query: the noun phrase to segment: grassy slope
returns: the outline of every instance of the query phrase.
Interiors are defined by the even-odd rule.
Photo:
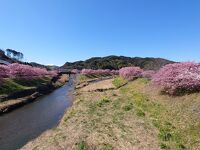
[[[109,75],[79,75],[78,78],[79,82],[83,82],[88,81],[95,79],[100,79],[100,78],[104,79],[102,78],[113,77]]]
[[[71,109],[66,113],[59,127],[44,134],[33,142],[28,144],[24,149],[73,149],[77,150],[94,149],[102,149],[106,150],[117,149],[129,150],[138,149],[146,150],[153,149],[153,150],[160,149],[194,149],[192,150],[200,149],[200,127],[199,116],[200,112],[199,108],[200,104],[200,94],[194,94],[178,97],[172,97],[160,95],[157,90],[151,87],[148,80],[144,79],[138,79],[129,83],[118,90],[112,90],[104,92],[83,92],[85,93],[78,92],[76,98],[75,102]],[[119,82],[117,78],[117,83]]]
[[[49,77],[46,77],[42,78],[33,79],[25,80],[27,79],[19,80],[9,79],[5,79],[0,87],[0,95],[7,94],[18,91],[22,90],[36,87],[40,85],[48,83],[50,80],[50,78]]]
[[[148,81],[144,79],[138,79],[122,89],[122,92],[130,98],[134,100],[134,107],[144,113],[146,118],[152,122],[159,132],[158,137],[160,141],[160,148],[165,149],[200,149],[200,126],[199,117],[200,109],[199,111],[200,101],[200,95],[199,93],[177,97],[172,97],[165,95],[160,95],[160,93],[150,85]]]
[[[116,88],[119,88],[123,86],[129,82],[125,80],[120,77],[118,77],[114,79],[112,83]]]

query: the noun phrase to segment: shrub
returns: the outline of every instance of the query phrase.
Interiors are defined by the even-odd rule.
[[[142,77],[150,79],[152,79],[156,72],[152,70],[148,70],[143,72],[142,73]]]
[[[200,63],[188,62],[182,62],[184,63],[179,63],[169,64],[160,69],[159,72],[154,75],[152,82],[156,85],[160,86],[162,90],[162,92],[167,93],[173,95],[179,95],[181,94],[195,92],[200,90]]]
[[[121,68],[119,71],[119,75],[125,79],[129,80],[133,80],[134,79],[142,76],[142,74],[143,70],[141,68],[137,67],[123,67],[125,68]]]

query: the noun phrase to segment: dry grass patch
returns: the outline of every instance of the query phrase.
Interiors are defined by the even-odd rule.
[[[113,89],[117,88],[112,84],[114,83],[112,83],[114,79],[108,79],[106,80],[99,81],[97,82],[91,83],[88,85],[82,88],[81,91],[84,92],[97,91],[101,91]]]

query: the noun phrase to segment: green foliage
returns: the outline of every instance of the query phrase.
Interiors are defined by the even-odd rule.
[[[92,79],[103,77],[105,76],[101,75],[79,75],[78,78],[79,81],[82,82]]]
[[[101,107],[105,105],[106,104],[111,102],[112,101],[106,98],[103,99],[99,101],[101,102],[97,103],[98,108],[99,107]]]
[[[172,139],[172,134],[168,132],[164,131],[160,131],[159,136],[162,141],[170,141],[171,137]]]
[[[144,117],[145,115],[145,113],[140,109],[136,109],[136,115],[140,117]]]
[[[15,83],[19,84],[23,86],[32,87],[37,87],[37,86],[45,84],[49,82],[50,80],[50,78],[48,77],[45,77],[41,78],[36,78],[25,80],[27,79],[21,80],[23,79],[15,79],[14,82],[17,82]]]
[[[79,81],[84,81],[88,79],[88,77],[84,75],[79,75],[78,78]]]
[[[20,79],[6,79],[4,80],[2,85],[0,87],[0,95],[5,94],[10,94],[10,93],[19,91],[32,88],[36,87],[40,85],[46,84],[46,83],[50,82],[50,78],[46,77],[45,78],[29,79],[30,80],[22,79],[24,80]]]
[[[162,105],[158,102],[150,100],[149,101],[148,95],[140,92],[135,88],[142,85],[143,86],[144,86],[148,83],[145,79],[137,79],[136,81],[132,82],[127,86],[126,86],[120,89],[123,95],[131,95],[126,98],[131,98],[133,101],[134,110],[136,111],[136,115],[140,117],[144,117],[146,113],[147,115],[151,117],[152,123],[157,129],[158,127],[159,133],[158,138],[159,138],[162,144],[160,146],[161,149],[169,149],[168,145],[166,144],[170,144],[170,149],[172,147],[178,150],[186,149],[185,142],[186,144],[186,142],[185,138],[188,136],[193,139],[197,136],[196,133],[198,134],[200,129],[200,125],[198,128],[198,125],[196,126],[191,127],[191,131],[195,131],[185,135],[185,132],[175,124],[170,122],[169,121],[169,111],[167,107]],[[171,118],[172,121],[175,118]],[[191,133],[195,133],[194,135]]]
[[[96,57],[89,59],[85,61],[79,61],[71,63],[67,62],[63,67],[63,68],[70,69],[76,68],[77,69],[111,69],[118,70],[123,67],[132,66],[136,66],[146,70],[157,70],[163,66],[170,63],[174,63],[173,62],[168,60],[157,58],[143,58],[135,57],[135,58],[120,56],[108,56],[106,57]]]
[[[81,142],[77,144],[76,150],[87,150],[87,145],[85,141],[81,141]]]
[[[3,83],[0,87],[0,95],[3,94],[7,94],[18,91],[30,88],[26,86],[24,86],[15,82],[11,79],[6,79],[6,81],[5,79]]]
[[[113,83],[113,85],[117,88],[119,88],[126,84],[128,82],[126,80],[120,77],[118,77],[114,79],[112,83]]]
[[[129,111],[133,109],[133,103],[129,103],[129,104],[124,106],[123,108],[125,111]]]
[[[168,149],[168,146],[166,144],[162,143],[160,145],[161,150],[162,149]]]

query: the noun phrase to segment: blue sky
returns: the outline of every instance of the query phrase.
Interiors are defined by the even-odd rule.
[[[33,61],[45,64],[54,64],[61,65],[68,61],[84,60],[93,56],[122,55],[134,57],[136,56],[145,57],[160,57],[178,61],[200,61],[200,0],[0,0],[1,11],[0,14],[0,48],[4,49],[9,48],[15,49],[23,52],[27,61]]]

